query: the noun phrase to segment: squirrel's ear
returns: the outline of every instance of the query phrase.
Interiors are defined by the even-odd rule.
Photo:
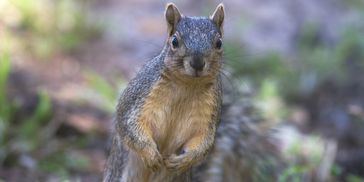
[[[166,6],[165,15],[167,23],[168,28],[168,32],[169,36],[170,36],[174,34],[176,30],[176,26],[177,24],[180,20],[182,16],[179,11],[175,4],[171,3],[168,3]]]
[[[216,24],[219,29],[221,34],[223,33],[223,25],[225,13],[224,7],[223,3],[220,3],[216,8],[214,12],[210,17],[211,20]]]

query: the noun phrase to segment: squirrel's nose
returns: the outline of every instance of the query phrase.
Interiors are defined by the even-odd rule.
[[[198,71],[202,71],[205,65],[205,63],[202,58],[201,56],[194,56],[192,60],[190,62],[190,66],[196,70]]]

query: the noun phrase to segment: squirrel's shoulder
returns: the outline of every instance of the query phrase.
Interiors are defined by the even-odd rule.
[[[159,80],[161,76],[161,72],[164,67],[164,60],[163,62],[164,57],[163,53],[162,53],[151,60],[145,63],[135,76],[129,83],[125,89],[121,94],[119,99],[118,110],[118,114],[121,114],[125,116],[125,112],[129,112],[139,105],[142,105],[143,100],[148,94],[155,83]]]
[[[133,79],[129,82],[128,87],[129,89],[133,89],[136,91],[141,91],[138,89],[148,88],[160,78],[161,71],[163,70],[164,66],[164,60],[163,62],[164,57],[163,53],[162,53],[151,60],[145,63]]]

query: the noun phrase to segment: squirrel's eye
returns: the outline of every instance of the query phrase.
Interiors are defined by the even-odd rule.
[[[177,48],[179,45],[179,43],[177,37],[174,35],[172,38],[171,42],[173,47],[173,48]]]
[[[222,40],[220,38],[216,41],[215,46],[217,49],[221,49],[222,45]]]

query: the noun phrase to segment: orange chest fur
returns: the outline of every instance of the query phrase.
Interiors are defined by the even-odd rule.
[[[174,153],[189,139],[200,132],[208,130],[211,125],[212,120],[212,116],[215,111],[216,104],[216,92],[213,90],[214,86],[188,85],[184,85],[171,82],[162,79],[156,83],[147,97],[140,113],[138,121],[144,129],[156,142],[162,155]]]

